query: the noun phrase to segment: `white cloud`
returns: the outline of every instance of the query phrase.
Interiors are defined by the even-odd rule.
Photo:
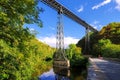
[[[33,28],[29,28],[30,31],[35,31],[35,29]]]
[[[55,47],[56,45],[56,37],[55,36],[52,36],[48,37],[39,37],[38,40],[43,42],[44,43],[45,43],[51,46],[51,47]]]
[[[74,43],[75,44],[81,39],[77,39],[72,37],[65,37],[64,39],[64,43],[65,47],[68,47],[68,45]]]
[[[52,30],[55,30],[55,28],[50,26],[48,27]]]
[[[120,0],[115,0],[115,1],[117,5],[115,8],[120,11]]]
[[[101,30],[102,26],[99,21],[96,21],[96,20],[89,25],[93,26],[95,29],[100,30]]]
[[[95,20],[93,23],[94,24],[98,24],[100,22]]]
[[[29,28],[30,33],[35,35],[39,33],[38,31],[37,31],[33,28]]]
[[[48,37],[42,37],[38,38],[38,40],[43,42],[51,46],[52,47],[56,47],[56,37],[55,36],[52,36]],[[65,48],[69,46],[68,45],[72,43],[76,44],[76,43],[80,40],[72,37],[64,37],[64,44]]]
[[[97,9],[100,7],[101,7],[111,2],[111,0],[105,0],[101,3],[99,3],[99,4],[92,7],[92,10]]]
[[[84,8],[83,7],[82,5],[77,11],[80,12],[82,12]]]

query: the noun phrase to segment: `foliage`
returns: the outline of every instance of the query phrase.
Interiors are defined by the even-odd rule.
[[[36,23],[41,26],[42,23],[40,19],[39,14],[42,10],[43,9],[39,7],[38,4],[39,0],[0,0],[0,26],[3,27],[9,26],[14,27],[20,27],[25,23]]]
[[[84,46],[85,42],[85,37],[84,37],[80,40],[79,40],[77,44],[76,43],[77,47],[81,47],[82,48],[82,52],[84,52],[85,44]]]
[[[76,46],[75,44],[70,44],[68,49],[66,51],[68,58],[70,61],[70,66],[73,67],[86,67],[88,61],[87,58],[83,57],[81,52],[81,48]]]
[[[22,42],[18,42],[18,45],[17,46],[13,44],[11,45],[7,44],[11,42],[7,42],[3,39],[0,40],[0,65],[1,63],[0,68],[1,73],[0,76],[0,80],[6,79],[10,79],[14,80],[18,79],[22,80],[20,79],[32,79],[32,78],[37,76],[41,74],[39,73],[42,73],[42,71],[47,69],[48,65],[49,64],[53,62],[48,63],[50,62],[47,61],[46,63],[45,59],[48,58],[52,58],[52,56],[54,52],[55,49],[49,47],[49,46],[39,42],[38,40],[33,37],[33,38],[28,41],[29,40]],[[26,37],[31,35],[25,35],[27,36],[23,36]],[[33,75],[35,76],[32,76]]]
[[[71,67],[86,67],[88,62],[88,58],[81,56],[78,54],[74,54],[71,60],[70,61]]]
[[[67,50],[66,48],[66,52],[68,59],[72,59],[72,58],[74,54],[78,54],[81,55],[81,48],[80,47],[76,47],[76,45],[74,44],[70,44],[68,48]]]
[[[112,44],[111,45],[107,45],[102,51],[102,53],[104,57],[115,58],[119,58],[120,60],[120,45]]]
[[[94,55],[99,56],[97,55],[102,55],[104,57],[116,58],[120,58],[120,45],[112,44],[110,40],[108,39],[101,39],[101,41],[100,39],[96,45],[94,45],[94,49],[95,53]]]
[[[40,19],[39,14],[42,10],[43,9],[39,8],[38,3],[39,0],[0,0],[0,80],[30,80],[34,79],[39,75],[43,72],[42,71],[47,69],[50,68],[52,63],[51,60],[45,60],[51,58],[55,50],[55,49],[47,45],[42,43],[36,39],[34,35],[30,33],[30,31],[28,28],[24,29],[23,26],[25,23],[29,24],[33,23],[38,24],[41,28],[42,24],[42,23]]]
[[[120,44],[120,22],[116,23],[114,22],[112,23],[111,23],[104,27],[103,28],[99,33],[99,36],[103,39],[110,39],[112,43],[116,44]]]
[[[104,46],[111,44],[111,41],[108,39],[102,39],[98,41],[98,43],[93,46],[93,49],[94,53],[93,51],[94,56],[102,55],[102,49],[106,47]]]
[[[94,32],[90,32],[88,33],[90,37],[89,44],[89,48],[90,50],[89,51],[93,50],[92,49],[93,44],[97,42],[98,39],[99,41],[100,37],[98,37],[98,33],[97,32],[93,33]],[[82,53],[86,52],[85,51],[85,36],[80,40],[79,40],[77,44],[76,43],[77,47],[81,47],[82,49]],[[90,54],[92,53],[90,52],[89,52]]]
[[[90,49],[91,49],[89,53],[95,56],[98,56],[100,53],[102,56],[102,52],[101,48],[102,49],[106,46],[104,45],[103,47],[103,43],[104,43],[105,45],[107,40],[108,44],[110,44],[111,47],[114,46],[115,46],[115,43],[118,48],[119,46],[117,45],[120,45],[120,22],[114,22],[112,23],[111,23],[105,26],[97,33],[91,33],[90,31]],[[79,41],[77,44],[77,46],[82,47],[82,50],[84,50],[85,44],[85,37],[84,37],[80,40]],[[109,49],[113,50],[113,48],[111,48],[109,47],[108,51]],[[100,42],[101,41],[102,41],[104,42]]]

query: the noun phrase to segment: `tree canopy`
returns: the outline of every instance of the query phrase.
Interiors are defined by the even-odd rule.
[[[52,64],[50,60],[51,59],[55,49],[45,44],[44,44],[37,40],[33,34],[31,34],[30,30],[27,28],[23,28],[24,23],[29,24],[33,24],[31,23],[37,24],[41,27],[42,26],[42,22],[40,19],[39,13],[42,11],[42,7],[41,9],[38,4],[39,2],[39,0],[0,0],[0,80],[31,80],[35,79],[37,80],[37,76],[39,75],[44,71],[49,68],[50,65]],[[47,60],[48,58],[49,60],[49,61]]]
[[[0,0],[0,26],[3,27],[3,26],[5,27],[9,26],[14,27],[20,27],[25,23],[36,23],[40,26],[42,26],[42,22],[41,22],[39,14],[42,10],[43,9],[38,6],[39,0]]]
[[[112,23],[111,23],[104,27],[102,29],[99,33],[99,35],[101,38],[102,40],[102,38],[106,39],[110,39],[112,42],[112,43],[116,44],[120,44],[120,22],[116,23],[114,22]]]
[[[94,55],[104,54],[105,56],[107,54],[107,56],[111,53],[112,54],[118,58],[119,58],[120,54],[117,53],[119,53],[119,49],[117,48],[120,48],[119,46],[120,44],[120,22],[114,22],[112,23],[111,23],[105,26],[97,33],[91,33],[90,36],[90,46],[91,52],[90,53]],[[77,47],[78,46],[82,47],[82,50],[84,50],[85,42],[85,37],[84,37],[77,43]],[[108,45],[109,43],[109,46],[105,46],[103,45]],[[108,54],[105,52],[111,52]],[[114,47],[115,48],[112,47],[113,45]],[[103,51],[104,53],[102,53]],[[104,51],[105,50],[107,51]]]

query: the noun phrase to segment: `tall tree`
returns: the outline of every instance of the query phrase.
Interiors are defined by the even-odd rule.
[[[114,22],[112,23],[111,23],[104,27],[99,33],[101,37],[101,38],[108,39],[109,39],[113,42],[111,43],[120,44],[120,22]]]
[[[42,22],[40,19],[39,13],[43,10],[39,7],[38,2],[39,4],[39,0],[0,0],[0,80],[27,80],[31,79],[31,76],[34,71],[35,71],[34,69],[35,65],[36,65],[34,61],[36,61],[37,65],[39,63],[36,59],[35,57],[39,58],[39,53],[34,52],[36,51],[35,49],[36,45],[34,45],[35,47],[34,46],[31,50],[32,45],[30,45],[31,43],[31,38],[34,39],[33,35],[30,34],[29,29],[24,29],[23,26],[25,23],[30,24],[34,23],[39,25],[40,27],[42,26]],[[33,54],[35,53],[38,55]]]
[[[13,44],[13,42],[22,42],[24,40],[30,40],[27,38],[31,36],[26,37],[28,36],[25,36],[28,34],[29,36],[29,32],[28,29],[23,29],[23,26],[25,23],[30,24],[34,23],[40,25],[38,26],[42,27],[42,20],[41,22],[40,17],[39,15],[41,11],[42,13],[42,8],[40,8],[38,2],[39,4],[39,0],[0,0],[0,33],[1,39],[4,39],[5,41],[10,43]],[[20,37],[21,37],[19,41],[18,38]],[[11,32],[12,30],[12,34]],[[24,34],[24,38],[23,36]]]
[[[40,26],[42,26],[42,22],[41,22],[39,14],[42,10],[42,8],[40,8],[38,4],[39,2],[39,0],[0,0],[0,26],[4,27],[3,26],[19,27],[23,25],[25,23],[36,23]]]

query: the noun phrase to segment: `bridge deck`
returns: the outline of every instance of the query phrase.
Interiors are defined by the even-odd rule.
[[[63,14],[75,21],[79,24],[85,27],[85,28],[89,28],[90,30],[94,32],[99,32],[97,30],[83,20],[77,16],[69,10],[62,5],[57,2],[54,0],[41,0],[42,2],[53,8],[59,12],[59,11],[62,6],[63,12]]]

